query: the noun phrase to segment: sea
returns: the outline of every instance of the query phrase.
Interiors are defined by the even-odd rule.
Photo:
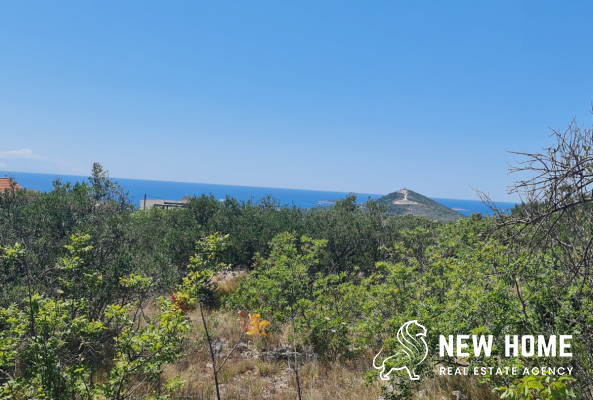
[[[322,207],[334,204],[336,200],[343,199],[351,193],[341,192],[259,187],[199,183],[113,178],[116,182],[126,190],[132,202],[138,207],[143,199],[174,200],[178,200],[186,196],[211,195],[221,201],[228,197],[243,201],[251,200],[256,201],[269,196],[278,201],[282,205],[303,208]],[[72,183],[88,181],[88,177],[71,175],[62,175],[39,173],[0,171],[0,177],[13,177],[21,187],[42,191],[52,191],[54,180],[58,178],[64,183],[68,182]],[[490,208],[484,204],[480,200],[433,198],[432,199],[467,216],[473,213],[491,214]],[[385,194],[356,193],[358,202],[362,202],[381,197]],[[516,204],[507,202],[495,202],[499,209],[508,210],[512,209]]]

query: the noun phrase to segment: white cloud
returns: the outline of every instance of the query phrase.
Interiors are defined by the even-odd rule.
[[[34,155],[32,150],[28,149],[21,149],[19,150],[0,151],[0,159],[37,159],[39,160],[43,158],[35,155]]]
[[[38,155],[28,148],[25,148],[17,150],[0,150],[0,168],[8,169],[8,167],[4,160],[10,160],[10,169],[14,171],[29,172],[48,172],[51,170],[52,173],[72,173],[75,167],[71,162],[52,157],[42,156]]]

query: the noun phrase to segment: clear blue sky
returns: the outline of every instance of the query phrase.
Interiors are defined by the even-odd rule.
[[[495,2],[457,1],[86,1],[5,1],[0,4],[0,170],[88,175],[92,162],[99,161],[116,177],[374,193],[386,193],[405,187],[433,197],[474,198],[472,187],[486,191],[497,201],[514,200],[505,190],[516,178],[507,174],[507,163],[515,159],[506,150],[532,151],[551,143],[549,127],[563,130],[574,116],[584,125],[591,125],[590,107],[593,100],[593,1],[499,1]]]

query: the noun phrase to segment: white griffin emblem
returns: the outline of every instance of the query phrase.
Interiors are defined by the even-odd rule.
[[[391,356],[384,359],[380,366],[376,366],[376,360],[383,350],[383,348],[374,356],[373,363],[374,368],[380,370],[379,376],[383,380],[389,380],[391,372],[406,369],[411,380],[419,380],[420,376],[415,373],[415,367],[425,360],[428,354],[428,347],[424,339],[427,333],[426,329],[423,325],[419,324],[417,320],[407,322],[400,327],[397,333],[397,339],[401,345],[397,352]],[[392,359],[396,366],[391,368],[388,372],[385,372],[386,366],[386,362]]]

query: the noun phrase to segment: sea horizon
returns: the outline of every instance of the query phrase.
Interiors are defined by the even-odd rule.
[[[380,198],[386,194],[348,192],[266,187],[175,181],[122,178],[110,177],[127,191],[131,202],[137,207],[144,198],[151,200],[179,200],[184,197],[192,196],[211,195],[221,201],[229,197],[241,201],[258,201],[266,197],[270,197],[280,202],[281,206],[294,206],[302,208],[310,208],[329,205],[338,200],[344,199],[352,193],[356,194],[358,203]],[[59,178],[62,182],[79,183],[88,181],[88,176],[10,171],[0,171],[0,177],[12,177],[21,187],[46,192],[52,190],[54,180]],[[466,216],[476,213],[491,215],[491,210],[480,200],[428,197]],[[511,209],[516,203],[494,201],[499,209]]]

